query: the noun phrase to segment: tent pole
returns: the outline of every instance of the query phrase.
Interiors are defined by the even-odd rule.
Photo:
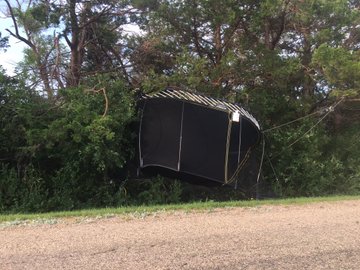
[[[238,157],[238,164],[240,164],[241,152],[242,135],[242,124],[243,122],[241,114],[240,116],[240,121],[239,126],[240,124],[239,131],[239,140]],[[238,177],[236,177],[235,188],[236,190],[238,187]]]
[[[142,168],[143,164],[143,160],[141,150],[141,135],[143,119],[144,112],[147,102],[147,100],[145,100],[141,112],[140,122],[139,127],[138,139],[139,155],[139,170],[138,170],[140,173],[140,168]]]
[[[240,163],[241,157],[241,152],[242,136],[242,122],[243,124],[242,116],[240,116],[240,120],[239,135],[239,143],[238,158],[238,164]]]
[[[229,183],[228,182],[228,167],[229,151],[230,147],[231,133],[231,128],[232,124],[231,113],[228,113],[228,122],[227,137],[225,153],[225,166],[224,170],[225,176],[225,184]]]
[[[184,110],[184,102],[182,102],[182,113],[181,118],[180,135],[179,150],[178,159],[178,163],[177,170],[180,171],[181,157],[182,146],[183,130],[183,126]]]

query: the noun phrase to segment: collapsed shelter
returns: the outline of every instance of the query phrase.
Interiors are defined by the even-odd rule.
[[[167,89],[156,94],[144,96],[140,105],[142,112],[139,131],[139,147],[140,169],[149,168],[165,170],[169,170],[176,174],[184,174],[201,178],[207,181],[213,181],[225,184],[231,184],[237,182],[237,175],[245,163],[251,151],[261,138],[260,126],[256,119],[239,105],[182,90]]]

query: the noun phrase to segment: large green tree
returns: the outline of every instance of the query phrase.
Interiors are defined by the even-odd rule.
[[[13,21],[13,27],[6,30],[13,36],[28,46],[25,52],[25,60],[20,66],[19,72],[36,88],[44,91],[49,98],[57,94],[58,89],[77,86],[88,76],[100,73],[116,72],[122,75],[127,82],[131,83],[128,71],[128,61],[125,56],[123,25],[133,22],[138,21],[138,11],[129,5],[128,1],[99,1],[95,0],[89,1],[76,0],[60,1],[45,1],[41,0],[31,1],[25,1],[22,5],[18,0],[16,5],[12,5],[10,1],[5,0],[8,9],[7,14]]]
[[[127,161],[131,159],[134,154],[133,141],[133,129],[129,128],[133,121],[134,113],[133,97],[129,92],[125,83],[120,79],[104,76],[98,76],[96,81],[88,81],[88,85],[61,90],[62,99],[55,104],[50,100],[40,95],[38,91],[26,87],[23,82],[6,76],[1,72],[0,78],[0,211],[18,210],[29,211],[40,211],[58,209],[67,209],[115,203],[115,195],[121,182],[125,180],[126,174],[122,170]]]
[[[334,162],[344,162],[335,159],[329,160],[325,153],[332,136],[332,122],[325,122],[323,107],[329,106],[337,98],[357,91],[359,78],[358,61],[359,37],[358,33],[359,13],[358,5],[355,1],[342,0],[336,1],[314,0],[242,1],[205,1],[201,0],[185,1],[153,1],[145,8],[148,18],[144,27],[146,34],[137,40],[138,46],[133,55],[133,61],[145,91],[157,91],[168,85],[184,87],[248,105],[261,121],[263,130],[305,116],[307,120],[265,134],[269,143],[266,151],[269,158],[265,163],[266,178],[274,180],[274,174],[280,176],[280,187],[282,194],[293,194],[297,192],[303,194],[320,193],[328,189],[334,179],[327,174],[335,167]],[[329,177],[328,185],[319,183],[320,188],[315,188],[317,180],[321,175]],[[305,167],[308,173],[302,172]],[[308,119],[310,113],[313,117]]]
[[[0,71],[0,210],[44,210],[115,204],[117,195],[140,193],[138,202],[143,203],[161,189],[148,185],[151,192],[142,192],[135,188],[128,192],[121,169],[135,152],[133,124],[136,98],[134,94],[136,88],[146,92],[157,92],[168,85],[196,91],[242,104],[250,109],[260,121],[266,141],[263,178],[272,184],[280,196],[289,196],[360,192],[359,173],[360,153],[358,141],[360,69],[360,20],[359,1],[351,0],[155,0],[89,0],[47,0],[12,1],[5,0],[8,15],[14,24],[7,31],[10,35],[27,45],[24,61],[18,65],[16,77],[12,78]],[[138,31],[134,36],[126,33],[130,23]],[[0,35],[0,49],[6,49],[7,39]]]

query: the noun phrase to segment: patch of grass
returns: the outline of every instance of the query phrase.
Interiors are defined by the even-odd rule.
[[[78,210],[32,214],[21,213],[13,214],[0,214],[0,223],[10,222],[16,224],[21,221],[32,220],[52,220],[62,218],[76,217],[93,218],[103,217],[104,218],[122,215],[129,215],[142,217],[152,213],[172,211],[182,211],[186,212],[195,211],[211,210],[215,208],[242,207],[254,207],[268,205],[299,205],[320,202],[330,202],[348,200],[360,200],[360,195],[358,196],[341,196],[319,197],[308,197],[283,199],[261,200],[234,201],[220,202],[211,201],[203,202],[198,202],[182,204],[157,205],[149,206],[139,206],[110,208],[90,209]]]

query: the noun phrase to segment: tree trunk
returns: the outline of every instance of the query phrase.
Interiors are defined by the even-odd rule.
[[[76,0],[70,0],[69,7],[70,18],[71,26],[71,35],[72,33],[71,41],[69,45],[71,50],[71,56],[69,70],[67,77],[67,87],[75,87],[79,85],[81,76],[81,68],[83,61],[84,49],[86,37],[86,16],[91,8],[91,3],[86,3],[82,12],[80,16],[80,22],[78,22],[78,16],[76,13]]]
[[[42,80],[44,85],[45,91],[47,94],[48,99],[52,99],[53,97],[53,91],[51,87],[50,88],[49,74],[47,69],[45,65],[38,60],[37,59],[37,63],[40,73],[41,80]]]
[[[222,50],[221,33],[221,25],[219,24],[215,27],[214,32],[214,41],[216,53],[215,54],[215,63],[216,65],[219,64],[222,58]]]
[[[310,38],[310,27],[309,29],[308,27],[303,29],[303,36],[304,40],[303,47],[303,53],[301,61],[303,68],[304,74],[303,95],[305,98],[309,98],[313,96],[315,87],[315,82],[312,77],[314,71],[312,70],[310,66],[312,59],[312,52]]]

